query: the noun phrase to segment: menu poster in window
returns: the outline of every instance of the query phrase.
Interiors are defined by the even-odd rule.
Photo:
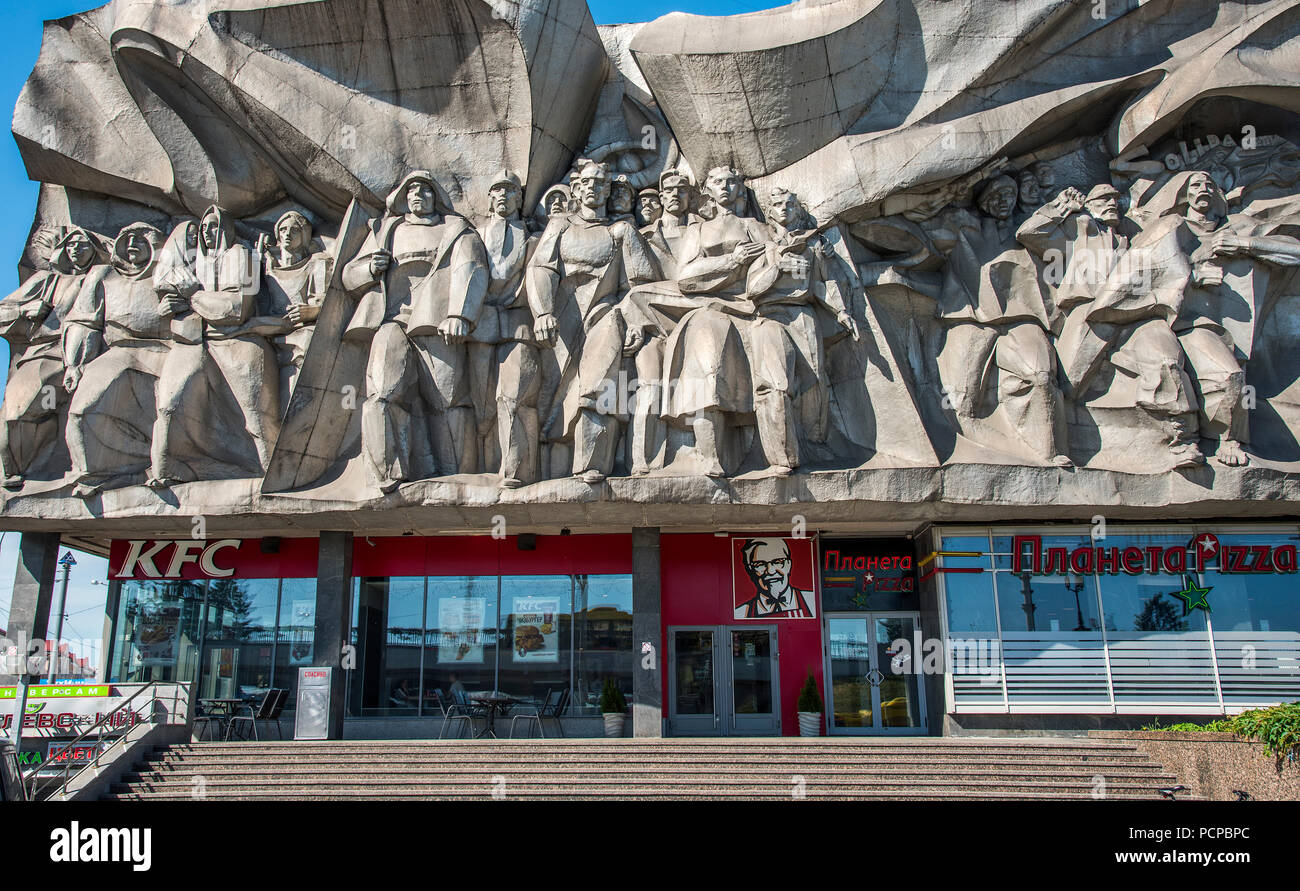
[[[817,614],[815,544],[814,538],[760,537],[735,537],[731,539],[732,553],[734,618],[739,620],[814,619]]]
[[[537,662],[556,663],[559,658],[558,635],[558,618],[560,602],[557,598],[517,597],[513,601],[514,656],[515,662]]]
[[[441,598],[438,607],[438,663],[480,664],[484,663],[483,624],[485,615],[486,599],[474,597],[464,598]]]
[[[175,663],[180,625],[180,606],[165,606],[146,609],[137,622],[135,628],[135,644],[140,654],[141,664],[145,666],[162,665],[171,665]]]
[[[314,632],[316,604],[314,599],[293,601],[291,605],[290,622],[290,645],[289,664],[293,666],[310,665],[314,654]]]

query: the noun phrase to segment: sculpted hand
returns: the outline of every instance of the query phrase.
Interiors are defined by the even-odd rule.
[[[534,334],[539,343],[545,346],[554,346],[559,328],[553,315],[545,314],[538,317],[535,323]]]
[[[1061,215],[1067,215],[1081,211],[1085,205],[1087,199],[1080,191],[1072,187],[1067,187],[1054,200]]]
[[[175,294],[168,294],[162,296],[160,300],[158,310],[160,315],[166,318],[170,318],[181,314],[189,309],[189,304],[185,299]]]
[[[470,327],[464,319],[457,317],[450,317],[439,326],[438,330],[448,344],[455,345],[463,342],[470,332]]]
[[[371,258],[369,266],[370,272],[375,279],[379,279],[388,269],[392,259],[391,253],[387,251],[382,250],[374,253]]]
[[[316,321],[320,313],[320,307],[312,304],[294,304],[289,307],[284,316],[287,321],[296,327],[302,327]]]
[[[63,381],[64,388],[67,393],[72,394],[78,385],[82,376],[81,370],[76,367],[70,367],[66,369]]]
[[[37,322],[44,318],[48,313],[52,307],[49,303],[43,300],[39,300],[28,304],[21,309],[21,313],[22,317],[30,321]]]
[[[1213,236],[1210,243],[1210,250],[1216,256],[1224,256],[1249,252],[1250,244],[1249,239],[1224,231],[1220,231]]]
[[[856,342],[860,340],[860,333],[856,321],[846,312],[842,312],[837,315],[836,320],[845,331],[850,334],[852,340]]]
[[[737,245],[731,255],[731,262],[734,267],[738,267],[745,266],[751,263],[764,252],[764,246],[756,242],[748,242]]]
[[[629,327],[626,333],[624,341],[623,352],[623,356],[633,356],[641,347],[645,341],[645,335],[643,330],[639,327]]]

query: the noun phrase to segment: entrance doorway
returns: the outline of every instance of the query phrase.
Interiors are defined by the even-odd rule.
[[[911,645],[921,620],[918,612],[827,613],[828,650],[826,676],[830,678],[827,729],[829,734],[914,734],[926,732],[926,715],[922,677],[917,671],[921,654],[913,654],[910,660],[895,659],[894,641],[905,640]]]
[[[768,625],[739,626],[681,626],[668,628],[669,692],[668,734],[674,736],[780,735],[780,702],[776,627]]]

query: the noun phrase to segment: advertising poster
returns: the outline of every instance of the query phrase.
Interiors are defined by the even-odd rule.
[[[536,662],[555,663],[559,660],[558,626],[559,600],[555,598],[517,597],[513,600],[514,658],[515,662]]]
[[[484,598],[471,597],[465,598],[456,597],[440,599],[438,606],[438,625],[439,629],[438,660],[439,664],[448,663],[482,664],[484,660],[483,631],[486,602]]]
[[[817,615],[815,538],[749,537],[733,537],[732,541],[734,618],[739,620],[814,619]]]
[[[175,665],[180,622],[180,606],[161,606],[146,609],[136,622],[134,643],[140,655],[142,666]]]
[[[309,665],[312,661],[314,653],[314,634],[316,603],[314,599],[293,601],[289,620],[290,632],[290,640],[289,665],[294,666]]]

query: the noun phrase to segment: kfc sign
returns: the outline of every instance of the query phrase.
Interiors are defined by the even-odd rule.
[[[227,539],[213,542],[198,540],[159,541],[141,540],[130,540],[121,565],[111,573],[111,578],[180,579],[185,565],[195,564],[204,576],[212,578],[229,578],[235,573],[235,567],[219,565],[227,561],[218,558],[222,551],[240,549],[241,539]]]

